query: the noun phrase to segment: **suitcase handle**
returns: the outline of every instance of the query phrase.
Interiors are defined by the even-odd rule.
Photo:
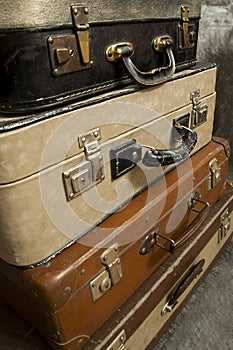
[[[142,244],[139,250],[139,255],[145,255],[149,253],[155,245],[171,253],[174,253],[174,251],[186,242],[192,235],[196,233],[199,228],[200,228],[207,217],[210,208],[209,203],[201,200],[195,196],[191,199],[191,205],[190,210],[194,211],[199,213],[199,214],[192,223],[182,234],[176,241],[167,236],[160,234],[158,230],[149,234],[145,239]],[[194,208],[196,201],[204,205],[201,211]],[[169,243],[168,246],[160,244],[159,242],[160,237],[161,238]]]
[[[156,38],[152,41],[152,46],[155,52],[161,53],[165,52],[168,57],[168,65],[164,67],[159,67],[147,72],[140,71],[133,63],[130,57],[133,55],[134,51],[133,44],[125,42],[111,45],[107,48],[105,55],[106,59],[110,62],[114,62],[120,60],[124,65],[128,73],[138,84],[146,86],[152,86],[163,82],[171,78],[175,71],[175,59],[172,50],[173,39],[167,35]]]
[[[177,163],[187,158],[195,146],[197,141],[197,133],[186,127],[181,125],[177,126],[176,123],[174,126],[179,130],[184,130],[183,136],[181,137],[182,141],[182,145],[176,148],[168,150],[158,150],[148,146],[149,150],[145,154],[142,160],[143,164],[148,167],[154,167],[165,166]]]
[[[176,289],[172,295],[170,297],[164,306],[161,312],[162,316],[168,312],[171,312],[177,304],[178,303],[178,299],[190,285],[195,278],[201,273],[205,262],[205,259],[201,259],[195,266],[193,266],[186,276],[178,285]]]

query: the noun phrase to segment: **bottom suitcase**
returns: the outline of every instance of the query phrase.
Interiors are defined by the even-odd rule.
[[[51,346],[56,349],[77,350],[83,348],[91,336],[138,288],[160,265],[171,253],[175,251],[186,242],[193,240],[198,232],[198,228],[208,213],[209,205],[213,205],[223,192],[226,178],[229,153],[228,148],[228,143],[221,138],[210,143],[191,157],[188,164],[184,162],[135,198],[125,207],[111,216],[98,227],[87,235],[83,239],[69,247],[47,263],[33,268],[23,269],[11,266],[5,262],[0,261],[0,294],[41,333]]]
[[[186,301],[200,281],[211,267],[213,263],[221,252],[232,239],[233,229],[233,188],[228,185],[224,195],[211,209],[198,234],[194,240],[184,247],[177,250],[175,254],[171,255],[113,316],[93,335],[84,350],[111,350],[116,349],[135,350],[154,349],[155,344],[167,328],[167,327],[178,313],[182,304]]]

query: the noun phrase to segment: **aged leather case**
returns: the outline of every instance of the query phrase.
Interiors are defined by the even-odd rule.
[[[70,105],[66,108],[53,110],[49,113],[39,113],[29,117],[0,118],[0,212],[1,216],[0,225],[1,238],[0,257],[10,263],[19,266],[33,266],[50,258],[80,238],[143,190],[176,166],[177,163],[186,159],[210,142],[212,135],[215,101],[216,66],[207,64],[200,64],[190,69],[176,74],[172,80],[159,86],[137,91],[127,88],[117,92],[105,94],[91,99],[85,104]]]
[[[217,139],[216,142],[212,141],[189,159],[183,162],[149,188],[137,196],[129,203],[111,216],[77,242],[66,249],[48,262],[34,268],[24,269],[12,266],[1,260],[1,281],[0,286],[1,293],[8,302],[39,331],[53,348],[72,349],[82,349],[94,332],[116,312],[119,308],[160,265],[168,257],[185,244],[196,240],[199,230],[208,214],[210,208],[223,193],[226,179],[229,153],[229,144],[224,139]]]
[[[173,74],[177,66],[180,70],[196,62],[196,54],[201,2],[196,0],[187,5],[180,1],[166,1],[162,4],[158,1],[148,0],[145,5],[142,1],[131,1],[123,2],[119,7],[119,2],[115,0],[109,2],[105,0],[78,2],[59,0],[31,2],[16,0],[13,4],[1,2],[0,7],[1,16],[0,27],[0,111],[7,114],[26,114],[83,99],[130,84],[136,84],[138,88],[157,84],[168,80]]]
[[[117,350],[122,346],[125,350],[148,349],[155,349],[156,343],[180,311],[182,306],[188,299],[203,278],[208,272],[219,255],[226,246],[232,239],[233,227],[232,229],[233,211],[233,191],[232,187],[228,186],[224,195],[211,209],[207,217],[195,238],[183,247],[180,248],[163,263],[151,276],[127,301],[90,339],[89,343],[83,348],[86,350],[96,350],[113,349],[115,344]]]

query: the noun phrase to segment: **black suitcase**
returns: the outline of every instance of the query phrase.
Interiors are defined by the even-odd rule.
[[[189,6],[180,1],[130,1],[122,2],[102,0],[94,1],[87,1],[85,5],[62,0],[56,1],[43,0],[30,2],[16,0],[10,4],[0,3],[1,18],[0,25],[0,109],[1,113],[31,113],[36,110],[58,106],[67,102],[75,101],[130,84],[138,86],[149,86],[166,81],[173,75],[174,71],[192,65],[196,60],[196,54],[198,30],[200,15],[200,0],[192,1]]]

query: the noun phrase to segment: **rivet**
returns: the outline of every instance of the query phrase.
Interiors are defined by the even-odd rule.
[[[83,269],[80,271],[80,275],[83,276],[85,273],[85,269]]]
[[[69,55],[72,56],[74,55],[74,50],[72,49],[69,50]]]
[[[51,37],[49,37],[48,40],[49,43],[52,44],[54,43],[54,39]]]
[[[83,177],[80,179],[80,183],[83,185],[85,185],[85,178]]]
[[[84,8],[84,13],[87,14],[88,14],[89,11],[87,7]]]
[[[73,8],[73,12],[76,16],[78,14],[78,10],[75,6],[75,8]]]
[[[122,334],[122,336],[120,338],[121,343],[123,343],[125,338]]]
[[[95,137],[98,137],[99,135],[98,131],[95,131],[94,134]]]
[[[83,144],[84,143],[86,142],[86,138],[84,137],[83,136],[81,140]]]
[[[58,69],[56,69],[58,68],[54,69],[54,75],[58,76]]]
[[[66,288],[65,286],[64,294],[66,294],[70,293],[71,289],[71,287],[67,286]]]
[[[69,195],[69,197],[71,200],[74,196],[74,193],[72,191]]]
[[[101,175],[101,180],[104,180],[105,176],[103,175]]]

